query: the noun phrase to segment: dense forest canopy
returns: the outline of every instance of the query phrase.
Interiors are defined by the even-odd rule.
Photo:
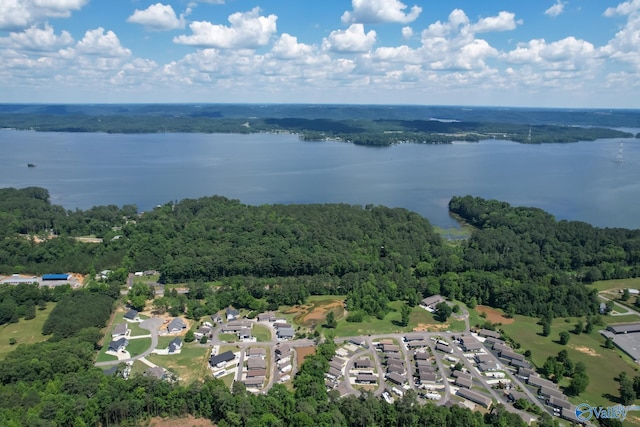
[[[250,206],[218,196],[167,203],[141,215],[135,214],[135,207],[95,207],[86,211],[67,211],[50,203],[45,189],[0,190],[11,197],[0,197],[0,215],[4,218],[0,248],[0,273],[96,272],[107,268],[121,272],[157,269],[164,283],[189,283],[195,293],[163,302],[165,308],[202,316],[230,304],[253,309],[302,303],[308,295],[347,294],[347,309],[363,316],[385,316],[388,301],[405,300],[414,305],[423,297],[437,293],[472,304],[486,304],[504,309],[511,314],[564,316],[596,313],[597,297],[584,284],[595,280],[640,276],[640,230],[600,229],[581,222],[558,221],[540,209],[512,207],[505,203],[464,196],[451,199],[450,210],[477,228],[470,240],[457,244],[446,244],[425,218],[404,209],[340,204],[282,205]],[[83,243],[72,238],[96,229],[103,243]],[[42,241],[38,243],[32,236],[40,233]]]

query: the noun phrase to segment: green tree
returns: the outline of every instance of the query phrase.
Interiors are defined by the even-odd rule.
[[[559,342],[561,345],[565,345],[569,342],[570,336],[569,332],[563,331],[559,333]]]
[[[577,396],[586,390],[589,383],[589,379],[588,375],[584,372],[579,372],[574,374],[569,385],[565,390],[568,396]]]
[[[542,335],[546,337],[550,335],[551,331],[551,323],[547,321],[545,321],[542,326],[543,326]]]
[[[630,298],[630,293],[628,288],[625,288],[622,293],[621,297],[619,298],[623,301],[628,301]]]
[[[636,398],[636,393],[634,389],[634,385],[632,380],[625,376],[619,379],[619,387],[620,401],[622,405],[630,405]]]
[[[584,324],[582,321],[578,321],[575,326],[573,332],[574,334],[579,335],[584,331]]]
[[[327,314],[325,323],[325,327],[333,329],[337,327],[337,322],[335,318],[335,315],[333,311],[329,311]]]
[[[452,308],[445,302],[440,302],[440,303],[436,305],[436,307],[434,315],[435,319],[441,322],[446,322],[452,312]]]
[[[410,315],[412,310],[411,309],[407,304],[403,304],[401,308],[401,320],[400,322],[401,326],[408,326],[409,322]]]
[[[184,339],[185,342],[192,342],[195,340],[195,336],[193,330],[190,330],[186,332]]]
[[[604,344],[605,348],[609,349],[613,349],[614,347],[614,343],[612,338],[611,337],[607,337],[605,338],[605,342]]]

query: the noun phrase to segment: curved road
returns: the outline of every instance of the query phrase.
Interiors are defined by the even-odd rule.
[[[94,365],[98,367],[103,366],[109,366],[134,361],[147,356],[153,352],[158,344],[158,333],[159,329],[163,324],[163,320],[159,318],[150,318],[141,322],[140,325],[141,328],[146,329],[150,331],[151,339],[151,346],[146,350],[142,353],[136,356],[126,359],[116,360],[101,362],[96,362]]]

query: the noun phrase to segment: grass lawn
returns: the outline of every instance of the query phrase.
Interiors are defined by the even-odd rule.
[[[96,360],[96,362],[103,362],[117,360],[117,357],[115,356],[110,355],[106,354],[108,344],[103,346],[103,347],[98,353]]]
[[[576,335],[571,332],[579,319],[573,318],[567,323],[564,318],[554,319],[550,336],[544,337],[537,334],[542,331],[542,326],[536,324],[540,319],[516,315],[514,323],[501,326],[509,335],[522,345],[522,350],[529,349],[532,353],[532,362],[538,366],[542,366],[548,356],[556,356],[561,350],[566,349],[570,359],[574,362],[583,362],[586,366],[590,382],[585,392],[578,397],[569,399],[575,404],[585,402],[591,404],[606,406],[617,404],[613,399],[618,396],[618,383],[613,379],[621,372],[625,372],[632,377],[638,374],[629,359],[625,359],[619,350],[610,350],[603,347],[604,338],[595,330],[603,327],[596,327],[592,333]],[[560,331],[570,331],[570,339],[568,344],[564,346],[557,343]]]
[[[257,342],[267,342],[271,341],[272,335],[271,330],[267,327],[263,325],[255,324],[254,324],[252,328],[252,334],[257,340]]]
[[[223,353],[227,351],[231,351],[235,353],[239,351],[240,348],[238,346],[232,345],[223,345],[225,346],[220,346],[217,354],[219,354]]]
[[[399,323],[401,319],[400,309],[404,302],[402,301],[393,301],[388,304],[394,311],[390,312],[381,320],[371,316],[363,322],[359,323],[348,322],[345,320],[340,320],[337,327],[334,331],[336,336],[353,336],[375,334],[398,333],[416,330],[433,331],[445,331],[450,330],[463,331],[465,326],[463,321],[459,321],[450,319],[448,323],[443,323],[434,319],[433,314],[418,306],[414,307],[411,312],[408,326],[402,327]]]
[[[36,309],[36,318],[29,320],[20,319],[17,323],[11,323],[0,326],[0,360],[4,359],[6,355],[15,349],[19,344],[29,344],[44,341],[49,337],[42,335],[42,327],[56,303],[49,302],[46,309],[41,311]],[[17,343],[13,345],[9,344],[9,338],[15,338]]]
[[[199,379],[203,379],[211,375],[207,367],[210,347],[200,347],[193,344],[185,344],[182,348],[180,354],[168,355],[162,355],[152,354],[146,357],[149,361],[172,371],[176,373],[181,381],[187,384]]]
[[[277,317],[283,317],[295,327],[311,328],[320,327],[324,322],[329,311],[333,311],[336,320],[340,320],[345,317],[344,302],[347,296],[341,295],[314,295],[307,298],[305,304],[295,306],[281,307],[277,313]]]
[[[235,371],[233,374],[229,374],[224,376],[220,378],[225,384],[227,387],[231,388],[233,382],[235,378]]]
[[[131,331],[131,336],[145,335],[149,335],[150,333],[149,331],[140,327],[139,323],[133,322],[127,322],[124,318],[125,311],[120,310],[115,313],[114,318],[112,323],[112,327],[109,331],[110,333],[117,324],[126,323],[128,327]],[[108,338],[110,341],[110,334],[107,336],[105,336],[105,341],[106,343]],[[141,319],[147,318],[146,316],[140,315]]]
[[[612,289],[620,289],[629,288],[640,289],[640,278],[631,278],[629,279],[618,279],[601,281],[597,281],[592,284],[587,286],[596,288],[599,292]]]
[[[141,338],[139,339],[133,339],[129,340],[129,344],[127,345],[126,349],[130,354],[132,358],[141,354],[148,349],[151,345],[151,338]]]
[[[221,333],[218,335],[218,339],[221,341],[228,342],[236,342],[239,340],[238,339],[237,335],[229,333]]]
[[[132,376],[137,374],[141,375],[145,373],[148,368],[149,370],[149,366],[144,363],[137,360],[133,363],[130,375]]]

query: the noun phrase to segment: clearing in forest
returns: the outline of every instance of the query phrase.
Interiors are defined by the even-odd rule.
[[[475,309],[480,314],[484,312],[486,315],[486,320],[490,321],[495,324],[496,323],[500,323],[504,325],[510,324],[514,322],[514,318],[508,318],[503,315],[501,311],[488,306],[478,305]]]

